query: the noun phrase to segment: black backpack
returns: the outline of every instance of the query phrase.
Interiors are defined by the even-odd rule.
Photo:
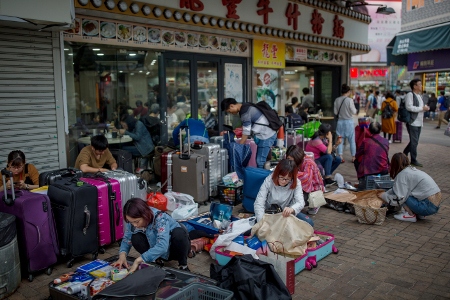
[[[394,114],[393,110],[389,102],[386,102],[386,105],[383,111],[382,112],[382,118],[384,119],[388,119],[392,118],[392,117]]]
[[[155,146],[159,144],[160,138],[161,122],[158,118],[150,116],[145,116],[147,117],[142,117],[138,120],[140,121],[144,124],[151,136],[153,143]]]
[[[449,109],[450,105],[450,96],[444,96],[445,98],[444,104],[447,109]]]
[[[276,131],[283,125],[283,122],[280,120],[278,115],[276,111],[270,107],[271,106],[264,101],[259,102],[255,104],[251,103],[250,104],[260,110],[267,119],[269,123],[269,125],[262,124],[256,123],[255,124],[266,126],[267,126]]]

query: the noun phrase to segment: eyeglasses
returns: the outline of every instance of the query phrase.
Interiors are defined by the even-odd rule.
[[[278,180],[280,181],[287,182],[291,181],[291,178],[287,178],[280,176],[278,176]]]
[[[13,170],[19,170],[23,168],[25,166],[23,165],[22,165],[18,167],[12,166],[8,167]]]

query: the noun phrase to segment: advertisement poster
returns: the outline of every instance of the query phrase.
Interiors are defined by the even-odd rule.
[[[238,64],[226,63],[225,66],[225,98],[234,98],[237,102],[242,103],[243,101],[243,89],[242,82],[243,84],[242,75],[242,64]]]
[[[278,103],[277,99],[279,99],[278,91],[279,85],[279,73],[277,69],[257,69],[257,102],[262,101],[266,101],[273,109],[278,110]]]
[[[377,4],[374,6],[369,6],[371,5],[354,7],[354,10],[362,13],[369,14],[372,19],[372,21],[369,26],[368,33],[368,43],[372,49],[368,54],[353,56],[352,58],[352,62],[387,62],[386,47],[396,34],[401,31],[401,21],[402,1],[365,1],[370,4]],[[378,14],[376,12],[378,8],[378,4],[393,8],[396,12],[390,15]]]

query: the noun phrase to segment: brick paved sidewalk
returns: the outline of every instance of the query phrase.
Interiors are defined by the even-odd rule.
[[[296,276],[296,292],[293,299],[348,299],[450,299],[450,213],[449,198],[450,194],[448,173],[450,164],[448,159],[449,147],[421,144],[418,149],[421,163],[425,164],[423,170],[435,179],[442,191],[444,200],[438,214],[415,223],[399,222],[390,215],[382,226],[375,226],[359,224],[354,215],[339,212],[322,207],[318,214],[313,217],[316,230],[329,232],[335,235],[339,254],[332,254],[320,261],[317,268],[310,271],[304,270]],[[51,277],[44,274],[37,275],[33,282],[23,279],[20,289],[8,299],[44,299],[49,296],[47,284],[55,277],[70,270],[62,263],[57,265]],[[189,260],[189,266],[192,271],[209,276],[209,265],[214,261],[204,252]],[[347,162],[341,165],[337,170],[348,181],[356,182],[356,175],[347,148],[343,153]],[[390,156],[397,152],[401,152],[406,145],[405,138],[402,144],[390,144]],[[104,258],[117,254],[118,246],[110,246],[105,254],[98,256]],[[75,263],[74,269],[80,264],[88,262],[90,257]]]

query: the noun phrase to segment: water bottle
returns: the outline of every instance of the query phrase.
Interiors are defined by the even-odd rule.
[[[321,118],[323,117],[323,113],[321,109],[320,109],[318,113],[318,117]]]

